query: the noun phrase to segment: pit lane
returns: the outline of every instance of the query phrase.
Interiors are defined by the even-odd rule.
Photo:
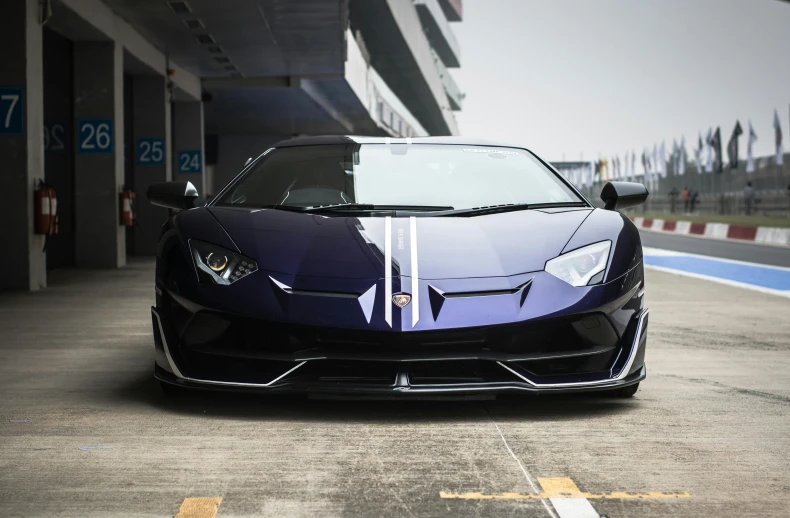
[[[153,300],[153,263],[137,261],[124,270],[55,273],[51,289],[36,294],[0,294],[0,512],[5,516],[285,516],[590,516],[592,512],[609,516],[784,516],[790,506],[790,436],[790,299],[647,269],[647,305],[652,309],[647,358],[648,377],[632,400],[588,396],[512,397],[488,401],[321,401],[226,394],[167,399],[150,375],[153,367],[149,308]]]

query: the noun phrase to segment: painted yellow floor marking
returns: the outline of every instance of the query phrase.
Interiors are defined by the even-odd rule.
[[[539,478],[537,479],[543,490],[541,493],[534,494],[512,493],[486,494],[476,492],[462,493],[440,492],[440,497],[444,499],[487,500],[533,500],[557,498],[578,498],[611,500],[660,499],[672,499],[691,498],[690,494],[686,492],[646,492],[642,493],[622,492],[596,493],[581,492],[571,478]]]
[[[217,515],[218,508],[223,498],[185,498],[182,503],[178,513],[174,518],[213,518]]]
[[[571,478],[537,478],[538,481],[545,493],[554,495],[556,497],[564,496],[571,497],[577,497],[581,492]]]

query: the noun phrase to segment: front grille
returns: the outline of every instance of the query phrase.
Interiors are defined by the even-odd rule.
[[[482,358],[508,360],[531,360],[561,356],[596,356],[614,351],[618,345],[618,338],[612,326],[603,314],[459,330],[415,332],[388,332],[310,327],[248,319],[230,318],[220,314],[209,312],[200,312],[187,318],[182,311],[175,311],[175,326],[183,349],[204,354],[230,356],[253,359],[292,360],[301,357],[323,357],[339,359],[380,360],[436,359],[447,358]]]

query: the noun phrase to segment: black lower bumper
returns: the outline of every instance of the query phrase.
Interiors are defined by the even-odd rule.
[[[315,356],[271,358],[261,363],[266,369],[257,370],[255,360],[248,358],[229,358],[231,367],[246,372],[246,378],[230,377],[222,373],[219,364],[214,371],[210,363],[192,371],[182,369],[191,365],[180,356],[173,333],[156,309],[152,307],[157,363],[155,375],[160,381],[188,388],[276,393],[356,395],[371,395],[385,397],[397,397],[507,393],[562,393],[613,390],[638,383],[647,376],[644,362],[648,310],[644,308],[635,316],[618,349],[612,353],[604,368],[593,372],[569,373],[547,369],[546,362],[557,359],[524,359],[492,354],[488,356],[438,357],[383,357],[379,359]],[[583,358],[560,358],[562,362],[589,361]]]

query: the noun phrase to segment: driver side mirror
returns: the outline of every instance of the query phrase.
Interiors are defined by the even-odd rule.
[[[188,181],[173,181],[171,182],[156,183],[149,186],[146,193],[148,199],[153,205],[180,210],[189,209],[194,207],[198,198],[198,192],[192,183]]]
[[[646,187],[642,183],[614,181],[616,182],[609,182],[603,187],[600,197],[605,204],[605,210],[617,210],[635,206],[643,203],[647,200],[649,193]]]

